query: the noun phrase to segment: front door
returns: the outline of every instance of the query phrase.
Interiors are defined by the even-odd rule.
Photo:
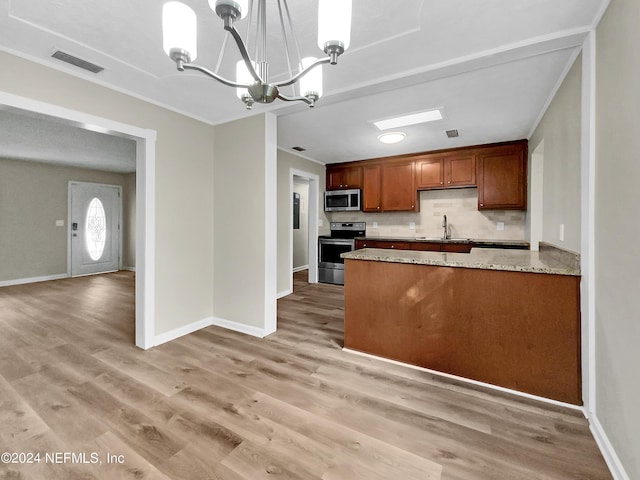
[[[121,186],[116,186],[76,182],[70,182],[69,187],[70,219],[70,254],[71,276],[77,276],[116,271],[120,269],[120,224],[121,202]]]

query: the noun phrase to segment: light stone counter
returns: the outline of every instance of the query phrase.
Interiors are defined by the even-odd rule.
[[[494,270],[562,275],[580,276],[579,261],[578,255],[565,252],[558,253],[559,249],[548,247],[538,252],[526,250],[515,250],[476,248],[472,249],[470,253],[451,253],[405,250],[398,250],[367,248],[341,254],[344,259],[399,263]]]

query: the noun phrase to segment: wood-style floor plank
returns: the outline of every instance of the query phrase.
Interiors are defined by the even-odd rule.
[[[306,271],[294,274],[294,293],[278,301],[278,331],[263,340],[212,326],[145,352],[134,347],[135,274],[127,271],[110,274],[0,288],[0,452],[98,452],[101,464],[78,463],[0,464],[0,479],[165,480],[286,480],[494,480],[569,479],[598,480],[611,478],[581,412],[468,384],[404,366],[343,351],[343,286],[306,283]],[[107,454],[120,456],[125,462],[105,462]]]

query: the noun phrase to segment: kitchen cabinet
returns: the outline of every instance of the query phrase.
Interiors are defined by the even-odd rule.
[[[419,211],[418,195],[414,180],[414,172],[415,164],[412,158],[401,162],[385,163],[382,166],[381,207],[381,211]]]
[[[523,141],[491,147],[484,147],[477,150],[477,160],[478,210],[526,210],[527,184],[527,142]]]
[[[369,212],[410,211],[419,211],[419,205],[414,180],[414,163],[412,159],[389,162],[363,166],[363,190],[362,211]]]
[[[362,188],[362,178],[363,174],[361,166],[332,166],[327,166],[326,181],[326,190],[345,189],[351,189]]]
[[[418,242],[407,240],[383,240],[357,239],[355,245],[355,249],[370,248],[375,248],[401,250],[406,250],[429,251],[455,253],[469,253],[474,245],[468,242],[463,243],[447,242],[434,242],[422,241]]]
[[[473,152],[445,153],[422,155],[416,158],[416,181],[418,189],[436,189],[449,188],[472,187],[476,186],[476,156]]]

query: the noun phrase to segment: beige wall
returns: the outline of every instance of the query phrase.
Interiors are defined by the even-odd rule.
[[[309,235],[308,215],[309,187],[308,182],[297,183],[294,177],[294,192],[300,194],[300,205],[299,228],[293,230],[293,269],[308,266],[309,260],[309,247],[308,243]]]
[[[411,237],[418,236],[439,237],[443,235],[442,222],[445,213],[451,229],[452,237],[463,238],[519,240],[525,240],[525,212],[517,211],[478,211],[477,206],[478,193],[476,188],[424,191],[420,192],[420,212],[402,213],[333,212],[329,214],[332,221],[365,221],[367,225],[367,236]],[[504,231],[497,231],[497,222],[504,222]],[[415,222],[415,230],[410,230],[410,222]],[[373,228],[373,222],[378,222],[378,229]]]
[[[529,141],[529,159],[539,145],[544,141],[543,166],[543,184],[542,241],[579,253],[581,248],[581,113],[582,57],[578,56]],[[560,224],[564,224],[564,241],[560,239]]]
[[[640,44],[640,2],[636,0],[613,0],[597,29],[596,36],[596,169],[595,213],[596,239],[595,251],[596,319],[596,412],[599,420],[630,478],[640,479],[640,385],[638,369],[640,365],[640,252],[639,242],[640,228],[638,209],[640,205],[640,158],[640,56],[637,49]]]
[[[319,197],[318,201],[319,209],[319,219],[323,224],[318,226],[319,234],[325,234],[329,232],[328,220],[323,209],[323,199],[326,182],[326,170],[324,165],[308,160],[283,150],[278,150],[277,169],[277,289],[279,293],[286,292],[291,287],[292,275],[291,268],[292,248],[290,244],[290,189],[290,170],[293,169],[318,176],[319,182]]]
[[[266,251],[268,225],[265,213],[266,183],[268,175],[276,171],[269,172],[266,159],[268,153],[265,146],[265,138],[269,134],[267,117],[263,114],[221,125],[216,127],[216,138],[213,187],[214,195],[214,214],[213,219],[215,232],[214,241],[214,316],[218,319],[261,329],[265,327],[265,308],[270,301],[275,302],[275,277],[273,281],[273,299],[268,298],[265,288],[267,254],[272,256],[273,252]]]
[[[0,77],[0,91],[45,102],[157,132],[156,153],[156,183],[155,212],[156,216],[155,247],[155,331],[157,335],[212,316],[213,266],[213,193],[211,186],[213,181],[214,127],[98,85],[5,53],[0,53],[0,60],[4,73]]]
[[[18,280],[31,278],[63,275],[67,273],[68,241],[68,186],[70,181],[76,181],[117,185],[123,187],[123,196],[128,194],[129,185],[124,174],[54,165],[30,161],[4,159],[0,159],[0,281]],[[132,232],[125,230],[123,234],[123,251],[130,242],[128,236]],[[128,221],[128,211],[123,208],[123,224]],[[56,226],[56,220],[64,220],[64,226]]]

